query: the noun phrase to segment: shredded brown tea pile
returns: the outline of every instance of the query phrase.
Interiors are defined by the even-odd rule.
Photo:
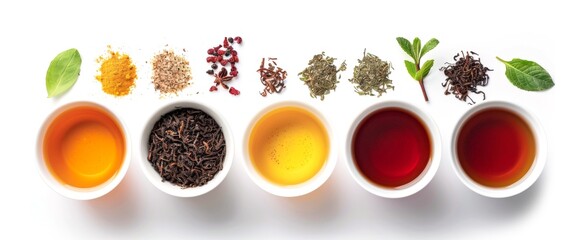
[[[189,108],[182,108],[173,111],[162,116],[155,124],[151,132],[148,144],[148,160],[164,181],[186,188],[201,186],[212,180],[217,173],[222,170],[226,152],[225,140],[220,125],[210,116],[201,110]]]
[[[189,85],[189,81],[192,79],[190,66],[188,61],[182,56],[176,54],[171,50],[165,50],[154,57],[152,61],[153,69],[153,74],[152,79],[156,90],[163,94],[176,93],[180,91]]]
[[[471,54],[462,52],[454,56],[455,63],[453,64],[449,63],[440,69],[447,77],[442,86],[446,88],[445,95],[453,94],[458,99],[465,102],[469,99],[471,105],[476,103],[469,95],[470,92],[483,95],[483,100],[486,100],[485,92],[477,90],[477,86],[486,86],[488,83],[489,77],[486,72],[493,70],[483,66],[477,54],[471,51]],[[477,56],[477,59],[476,59],[472,56]]]
[[[287,76],[287,72],[281,68],[277,66],[276,58],[268,58],[268,67],[265,67],[265,58],[262,58],[262,61],[258,70],[257,71],[260,75],[260,81],[265,86],[264,90],[259,94],[264,97],[269,93],[271,94],[274,93],[279,93],[285,88],[285,84],[284,80],[285,80]]]
[[[298,74],[300,78],[308,87],[310,91],[310,96],[314,98],[319,97],[322,101],[325,95],[329,94],[331,90],[336,90],[336,84],[340,81],[336,80],[341,78],[340,73],[337,78],[337,73],[346,70],[346,64],[343,60],[343,62],[338,69],[334,63],[336,59],[328,56],[327,57],[323,51],[321,54],[314,55],[312,59],[308,62],[309,66]]]
[[[391,72],[392,67],[390,63],[383,61],[374,54],[364,52],[363,58],[357,61],[359,63],[354,69],[353,78],[348,81],[354,84],[355,92],[361,95],[367,95],[374,96],[373,91],[377,92],[377,96],[379,97],[389,89],[394,89],[392,82],[388,77]]]

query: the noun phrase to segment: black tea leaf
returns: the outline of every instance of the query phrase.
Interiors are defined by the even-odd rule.
[[[148,160],[157,172],[159,173],[163,180],[184,188],[198,187],[206,184],[213,179],[218,172],[222,170],[226,152],[225,139],[220,125],[208,114],[198,109],[188,108],[180,108],[164,115],[155,123],[150,135],[148,143]]]
[[[440,69],[447,77],[442,86],[446,88],[444,95],[452,94],[461,101],[467,102],[467,97],[470,101],[470,105],[476,103],[469,95],[469,93],[482,94],[484,101],[486,98],[485,93],[477,89],[478,86],[487,86],[489,79],[487,72],[492,70],[482,65],[481,61],[477,54],[471,51],[471,54],[462,52],[454,56],[455,63],[446,63],[446,66]],[[473,56],[477,56],[476,60]]]

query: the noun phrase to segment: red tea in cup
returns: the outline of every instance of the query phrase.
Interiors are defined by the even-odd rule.
[[[424,171],[431,161],[432,151],[432,142],[427,127],[416,115],[404,109],[396,107],[388,107],[379,109],[367,115],[358,125],[353,135],[352,146],[353,161],[363,176],[376,185],[388,188],[396,188],[415,181]]]

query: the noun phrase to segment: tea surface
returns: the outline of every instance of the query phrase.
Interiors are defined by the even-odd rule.
[[[125,138],[118,123],[113,120],[109,114],[95,107],[89,106],[81,106],[67,110],[55,118],[49,126],[45,134],[43,150],[45,162],[53,175],[64,184],[80,188],[88,188],[97,186],[111,179],[119,170],[124,160],[125,150]]]
[[[360,122],[354,133],[352,143],[352,148],[353,158],[358,169],[368,180],[375,184],[385,187],[392,188],[396,188],[412,182],[423,172],[430,161],[432,151],[430,138],[427,130],[425,126],[417,117],[402,109],[398,108],[384,108],[371,113]]]
[[[255,124],[252,129],[249,140],[249,147],[250,157],[253,165],[260,174],[269,181],[281,185],[291,185],[303,183],[317,174],[326,162],[329,152],[329,138],[326,129],[321,121],[312,113],[304,109],[297,107],[281,107],[265,114]]]
[[[476,182],[485,186],[492,187],[506,187],[518,181],[528,172],[532,165],[535,157],[535,140],[531,129],[525,121],[517,115],[507,110],[497,108],[484,110],[473,115],[465,122],[460,131],[457,142],[457,153],[460,165],[467,175]]]

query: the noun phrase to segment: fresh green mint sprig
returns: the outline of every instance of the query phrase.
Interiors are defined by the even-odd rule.
[[[425,100],[428,101],[428,99],[423,82],[424,78],[428,75],[434,63],[434,60],[427,60],[420,66],[422,57],[431,50],[435,48],[439,43],[438,39],[433,38],[428,41],[422,48],[421,44],[421,40],[417,37],[412,42],[402,37],[398,37],[397,41],[401,48],[412,58],[414,62],[405,60],[405,65],[408,72],[412,78],[418,81],[422,90]]]

